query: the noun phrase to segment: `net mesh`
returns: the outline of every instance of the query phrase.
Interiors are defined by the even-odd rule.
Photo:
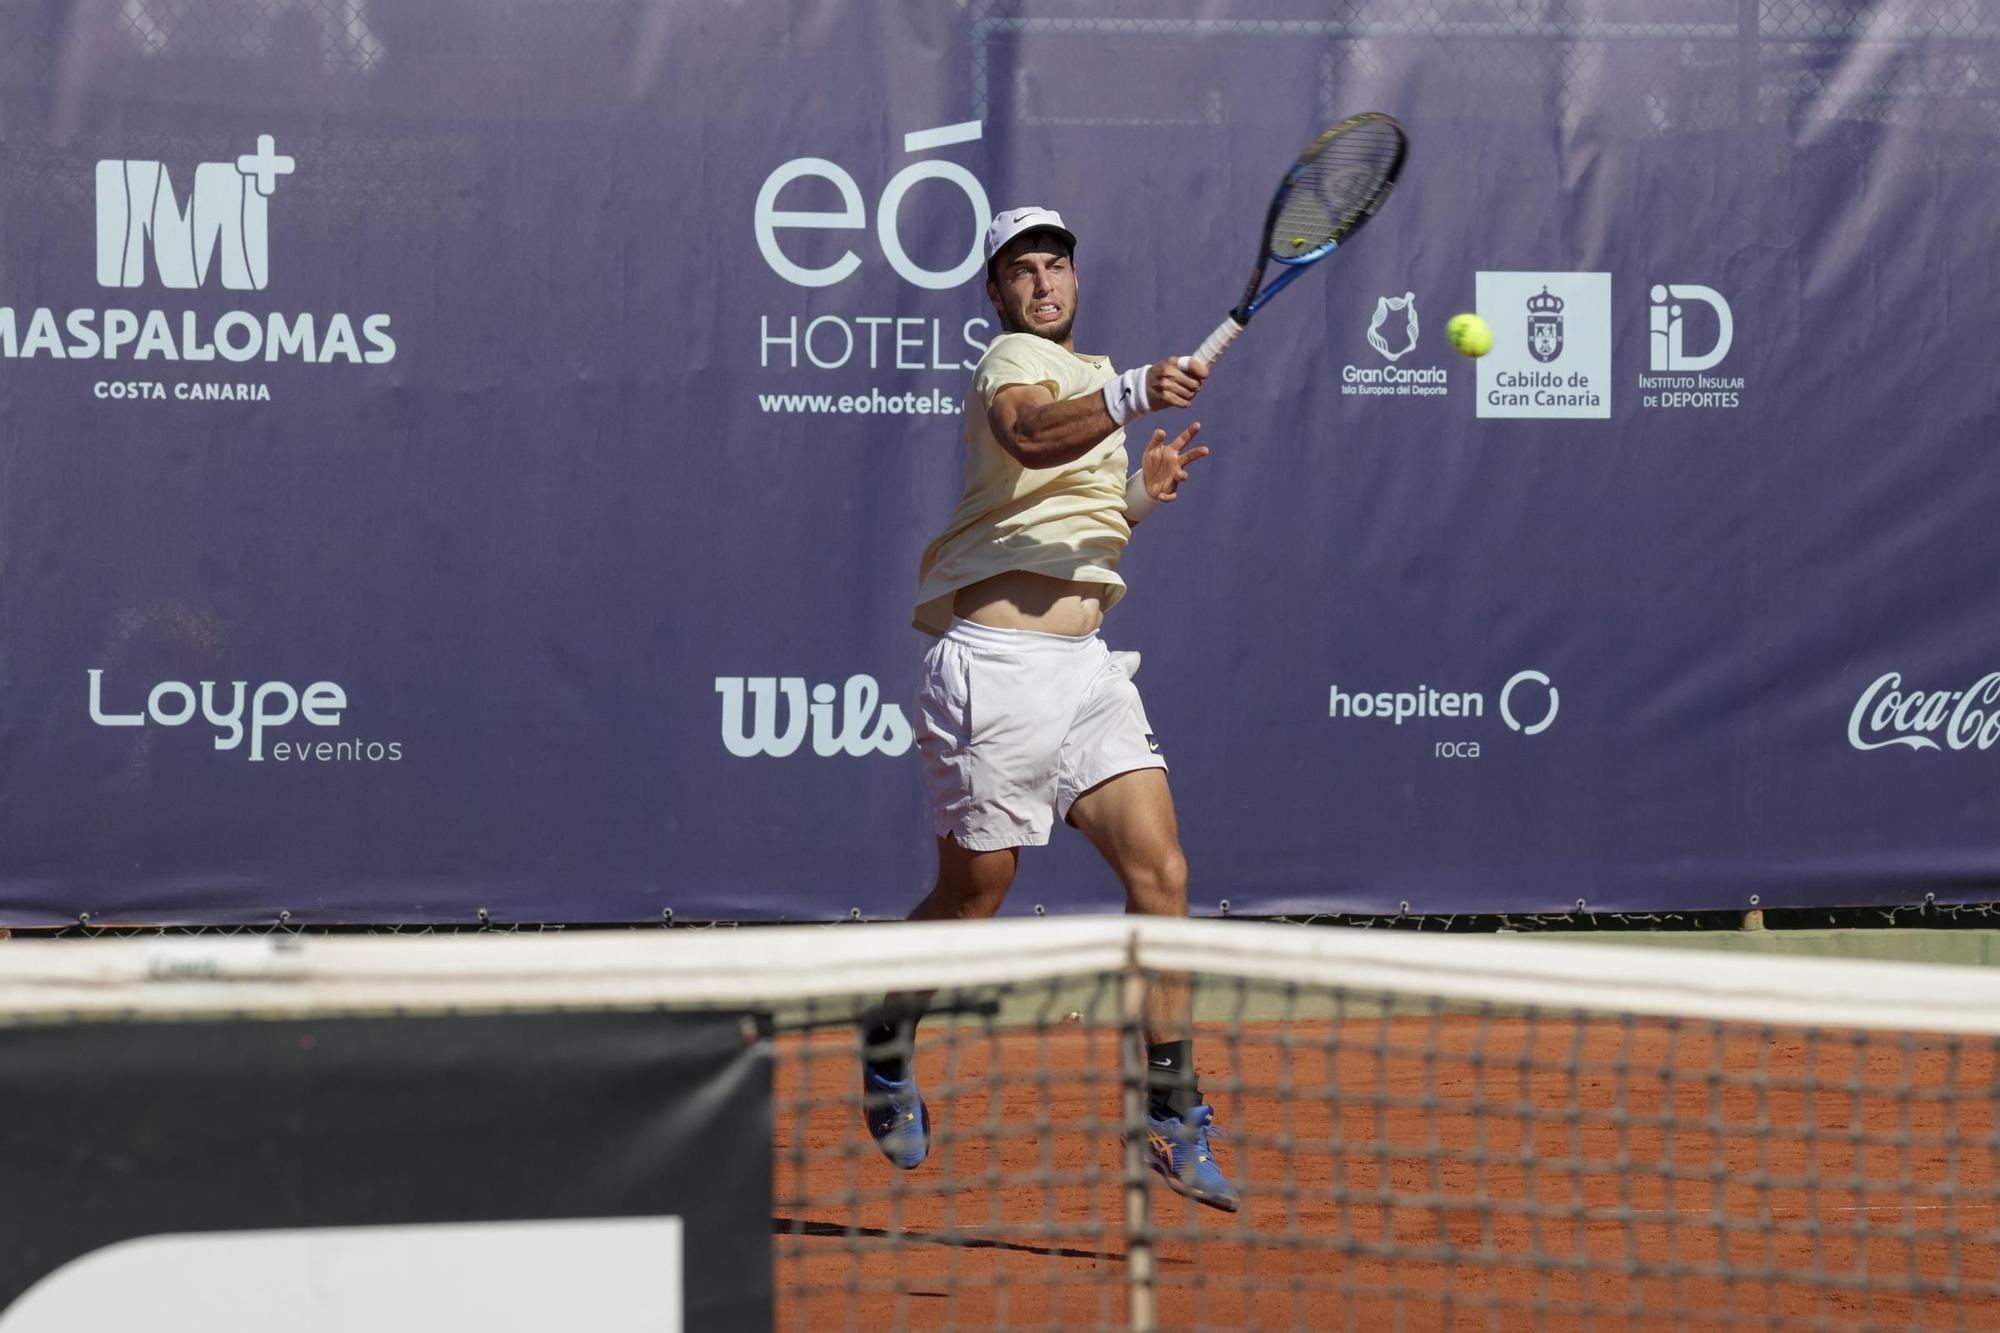
[[[17,942],[0,951],[0,1015],[18,1022],[124,1015],[567,1007],[749,1007],[765,1014],[774,1069],[772,1251],[780,1328],[1979,1328],[2000,1325],[2000,979],[1990,970],[1256,925],[1114,920],[498,938]],[[1230,1214],[1180,1198],[1150,1166],[1143,1119],[1148,996],[1187,980],[1201,1093],[1223,1130],[1212,1146],[1244,1203]],[[886,993],[943,986],[915,1037],[914,1067],[933,1121],[929,1159],[912,1171],[886,1163],[862,1124],[860,1017]]]

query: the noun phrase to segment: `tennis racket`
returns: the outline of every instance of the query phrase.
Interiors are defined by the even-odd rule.
[[[1275,295],[1349,239],[1380,208],[1395,183],[1406,154],[1407,138],[1398,122],[1386,114],[1371,112],[1347,118],[1323,132],[1302,152],[1277,189],[1267,213],[1256,264],[1242,301],[1193,354],[1210,366],[1244,330],[1252,316]],[[1265,272],[1275,264],[1276,272],[1266,284]]]

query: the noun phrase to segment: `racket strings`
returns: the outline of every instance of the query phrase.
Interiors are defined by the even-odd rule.
[[[1333,131],[1302,159],[1270,231],[1268,252],[1275,258],[1293,258],[1344,240],[1374,211],[1393,182],[1405,147],[1401,129],[1386,119],[1367,120]]]

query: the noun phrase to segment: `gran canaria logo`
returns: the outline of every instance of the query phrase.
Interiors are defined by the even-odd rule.
[[[1367,332],[1367,340],[1376,351],[1392,363],[1415,348],[1419,332],[1419,321],[1414,294],[1406,292],[1402,298],[1379,297],[1376,308]],[[1382,332],[1393,312],[1405,311],[1403,347],[1392,351]]]

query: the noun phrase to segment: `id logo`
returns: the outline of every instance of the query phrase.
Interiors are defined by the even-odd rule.
[[[1342,393],[1346,395],[1390,397],[1443,396],[1448,390],[1446,367],[1441,365],[1421,366],[1396,364],[1416,349],[1421,329],[1416,296],[1412,291],[1399,296],[1379,296],[1366,329],[1366,341],[1390,365],[1346,365],[1342,371]]]
[[[1719,366],[1732,348],[1735,328],[1733,313],[1727,300],[1716,289],[1698,284],[1656,284],[1650,288],[1649,325],[1649,375],[1641,375],[1642,405],[1649,407],[1686,408],[1733,408],[1739,405],[1744,382],[1741,376],[1717,376],[1706,373]],[[1687,350],[1688,326],[1699,310],[1702,323],[1713,330],[1708,350],[1694,354]]]
[[[268,206],[280,179],[297,170],[293,157],[277,154],[273,135],[259,135],[255,152],[230,161],[199,164],[185,210],[181,209],[165,164],[157,161],[112,159],[96,163],[97,282],[107,288],[131,288],[143,285],[147,240],[160,282],[168,288],[192,289],[205,283],[216,251],[221,250],[221,286],[231,290],[264,290],[269,280]]]
[[[1477,362],[1478,396],[1476,415],[1482,418],[1606,418],[1610,417],[1611,277],[1609,273],[1478,272],[1476,280],[1476,308],[1491,315],[1494,331],[1493,349]]]
[[[798,750],[810,729],[813,754],[823,757],[905,754],[914,740],[911,725],[899,705],[882,702],[879,683],[869,674],[851,675],[840,689],[826,682],[810,687],[811,706],[807,706],[808,682],[800,677],[716,677],[715,689],[722,698],[721,739],[729,753],[738,757],[788,757]],[[780,697],[784,701],[785,720],[781,729],[778,718]]]

